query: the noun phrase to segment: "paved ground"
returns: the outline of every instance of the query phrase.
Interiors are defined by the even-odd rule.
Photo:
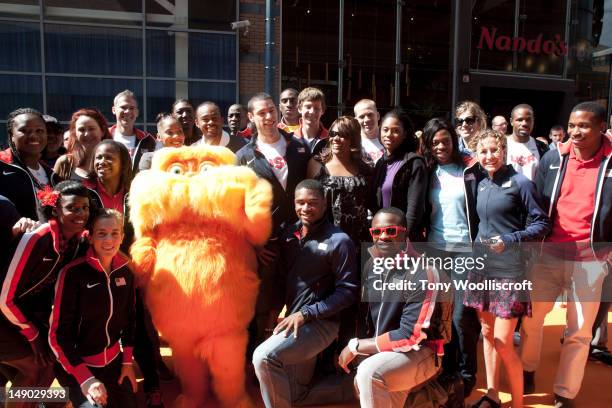
[[[525,398],[525,407],[552,407],[553,400],[552,393],[552,385],[560,350],[559,340],[565,320],[565,309],[555,309],[547,318],[545,324],[545,344],[543,348],[542,365],[536,376],[536,393]],[[612,367],[604,365],[598,362],[589,361],[587,367],[582,389],[576,400],[577,407],[592,408],[612,408]],[[479,355],[479,371],[477,389],[470,398],[470,401],[475,401],[485,392],[484,364],[482,360],[482,352],[480,348]],[[164,398],[168,407],[170,408],[175,397],[180,391],[180,387],[177,382],[163,383]],[[249,392],[258,404],[258,408],[263,407],[259,395],[259,390],[251,384]],[[163,348],[163,355],[169,366],[172,366],[171,349]],[[329,408],[350,408],[360,406],[357,402],[352,404],[325,406]],[[503,402],[509,401],[510,395],[506,392],[502,392],[501,397]],[[612,335],[612,312],[608,316],[609,331]],[[508,387],[504,385],[501,391],[507,391]],[[608,344],[612,350],[612,340]]]

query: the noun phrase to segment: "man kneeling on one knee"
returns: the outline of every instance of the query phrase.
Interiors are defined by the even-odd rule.
[[[361,407],[403,407],[410,392],[434,377],[439,369],[438,356],[443,354],[443,344],[450,340],[451,328],[452,304],[448,301],[451,297],[436,290],[423,289],[422,281],[437,283],[440,279],[436,269],[385,269],[381,258],[420,257],[407,240],[406,221],[404,213],[399,209],[391,207],[378,211],[372,221],[371,233],[374,244],[369,250],[371,257],[364,267],[363,283],[364,287],[364,300],[369,302],[369,317],[373,325],[373,338],[351,339],[339,356],[339,364],[346,372],[350,372],[349,365],[353,360],[360,361],[354,383],[358,393]],[[428,285],[435,288],[441,285]]]
[[[258,346],[253,355],[253,363],[260,386],[263,401],[267,408],[287,408],[297,404],[321,404],[327,398],[312,390],[312,383],[317,356],[333,342],[338,335],[340,312],[357,301],[358,283],[356,252],[352,239],[328,221],[325,215],[326,203],[323,187],[316,180],[304,180],[295,187],[295,208],[299,221],[286,230],[281,240],[281,269],[284,282],[278,282],[285,290],[286,317],[276,326],[271,337]]]

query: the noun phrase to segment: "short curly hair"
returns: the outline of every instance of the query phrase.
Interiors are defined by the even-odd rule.
[[[478,132],[470,143],[473,144],[474,150],[472,151],[476,151],[478,144],[489,138],[493,138],[496,139],[499,148],[501,148],[505,153],[507,150],[507,136],[500,132],[496,130],[490,129],[485,129]]]

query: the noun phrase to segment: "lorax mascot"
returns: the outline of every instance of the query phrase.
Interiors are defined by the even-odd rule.
[[[210,386],[222,407],[231,408],[253,406],[245,391],[245,356],[247,341],[247,327],[254,314],[259,282],[256,272],[256,257],[254,246],[265,244],[271,230],[271,186],[248,168],[235,165],[236,157],[229,149],[216,146],[165,148],[155,153],[150,170],[140,172],[134,179],[130,192],[131,219],[135,230],[135,241],[130,249],[136,275],[145,288],[146,300],[156,326],[170,345],[183,393],[176,402],[181,407],[209,407]]]

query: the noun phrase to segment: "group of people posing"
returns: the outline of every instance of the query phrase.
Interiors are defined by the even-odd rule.
[[[2,284],[0,295],[0,374],[14,386],[47,388],[55,377],[67,389],[74,407],[136,407],[134,358],[143,373],[147,407],[162,407],[159,379],[171,375],[159,355],[159,339],[131,274],[127,254],[133,235],[129,219],[128,196],[133,175],[149,168],[157,149],[203,144],[225,146],[236,154],[237,164],[247,166],[272,185],[273,230],[266,245],[257,249],[260,290],[250,334],[249,354],[266,408],[317,405],[358,399],[362,407],[402,407],[414,392],[439,376],[457,376],[467,399],[476,383],[478,338],[482,334],[488,392],[472,406],[499,407],[500,363],[510,386],[513,407],[523,407],[523,395],[534,392],[545,317],[560,294],[567,292],[567,325],[553,391],[556,407],[572,407],[580,389],[588,355],[607,355],[606,319],[609,306],[612,221],[612,134],[607,133],[605,109],[593,101],[576,104],[568,119],[567,136],[549,146],[533,138],[534,110],[527,104],[517,105],[510,114],[511,134],[490,127],[482,109],[471,100],[459,103],[451,121],[434,117],[417,133],[405,113],[395,108],[381,117],[373,100],[362,99],[354,106],[354,116],[340,116],[327,128],[320,122],[326,108],[324,92],[311,87],[302,90],[286,89],[280,95],[278,109],[271,96],[261,92],[250,99],[247,106],[232,105],[227,112],[227,131],[219,105],[207,101],[194,108],[186,99],[176,100],[169,112],[158,115],[156,137],[134,127],[139,109],[134,93],[125,90],[114,98],[112,110],[117,122],[111,128],[98,109],[81,109],[73,114],[62,149],[63,131],[56,120],[27,107],[14,110],[7,119],[8,149],[0,153],[0,235]],[[491,260],[485,269],[460,273],[452,268],[385,269],[381,275],[375,268],[377,258],[421,257],[426,247],[427,256],[457,260],[481,255]],[[445,280],[464,280],[477,285],[491,279],[511,285],[529,278],[533,283],[532,293],[473,289],[446,294],[435,284]],[[375,278],[386,282],[425,281],[433,285],[400,291],[374,289]],[[536,256],[526,256],[521,244],[544,242]],[[520,352],[515,351],[513,339],[520,321]],[[11,402],[13,407],[28,407],[27,403]]]

